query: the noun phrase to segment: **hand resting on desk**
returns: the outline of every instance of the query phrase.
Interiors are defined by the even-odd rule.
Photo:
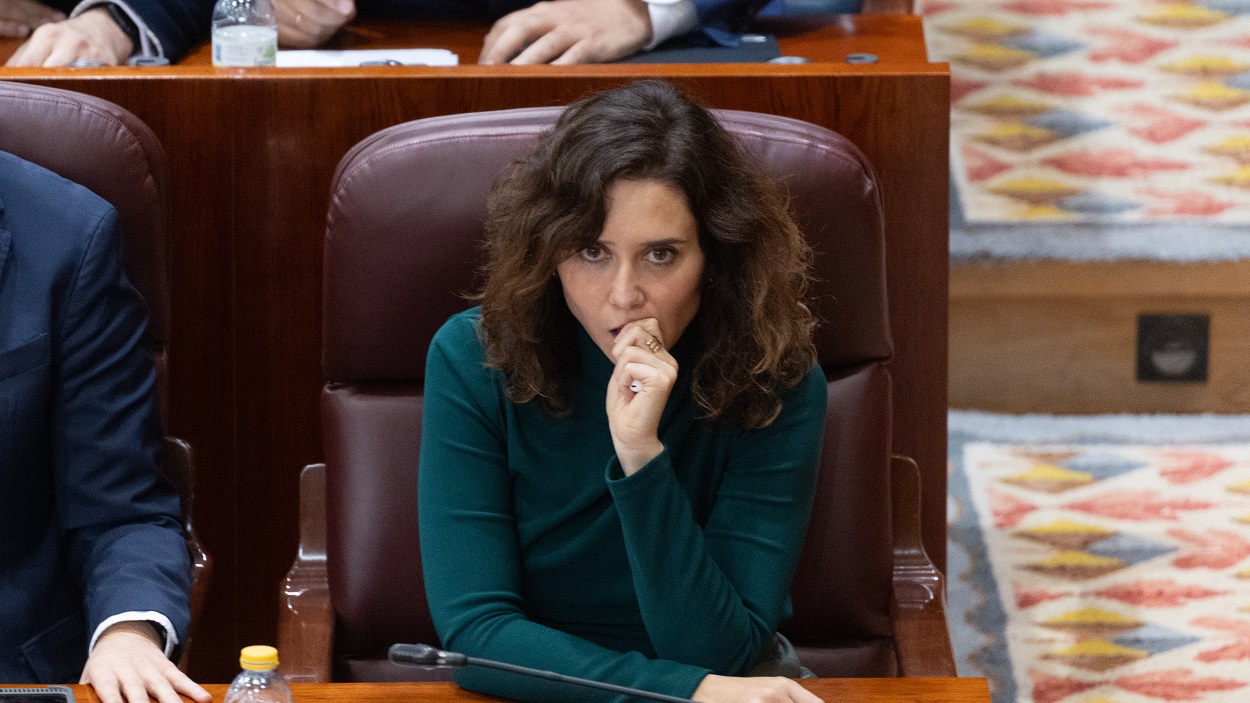
[[[547,0],[499,18],[485,38],[480,59],[482,64],[574,64],[607,62],[629,56],[643,49],[652,38],[651,16],[644,0]],[[96,61],[106,65],[120,65],[134,50],[132,42],[102,7],[71,18],[40,25],[6,63],[10,66],[63,66],[78,61]],[[281,48],[306,49],[320,47],[356,16],[356,0],[273,0],[278,22],[278,40]],[[0,0],[0,36],[9,31],[22,35],[36,19],[30,19],[32,10],[42,6],[32,0]],[[33,17],[57,18],[60,14],[37,15]]]
[[[801,686],[794,680],[782,677],[733,677],[710,674],[703,679],[690,698],[699,703],[822,703],[822,699]]]
[[[133,51],[132,42],[112,19],[104,7],[89,10],[74,18],[42,25],[34,30],[30,37],[10,58],[6,66],[63,66],[76,61],[98,61],[106,65],[115,65],[123,63]]]
[[[149,703],[149,695],[160,703],[182,703],[179,693],[198,703],[209,703],[211,695],[180,671],[165,655],[159,643],[155,629],[148,622],[128,621],[114,624],[99,637],[86,663],[79,684],[91,684],[102,703]]]
[[[480,60],[484,64],[574,64],[612,61],[635,53],[647,45],[652,33],[649,11],[644,0],[550,0],[508,14],[497,21],[485,38]],[[278,21],[279,43],[282,48],[307,49],[319,47],[356,16],[355,0],[274,0]]]
[[[485,64],[511,63],[516,64],[575,64],[608,62],[633,54],[645,47],[651,38],[652,28],[647,4],[641,0],[550,0],[508,14],[497,21],[485,38],[479,62]]]
[[[356,8],[354,0],[273,0],[278,21],[278,37],[281,48],[308,49],[319,47],[356,16]]]

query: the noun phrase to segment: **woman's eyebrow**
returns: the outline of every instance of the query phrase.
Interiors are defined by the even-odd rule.
[[[694,242],[694,238],[680,237],[668,237],[663,239],[648,240],[641,243],[641,248],[650,248],[668,246],[674,246],[687,245]],[[590,246],[592,245],[610,249],[616,246],[615,242],[601,237],[592,243],[584,246]]]

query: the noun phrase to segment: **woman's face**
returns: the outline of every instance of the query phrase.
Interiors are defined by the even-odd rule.
[[[683,193],[669,184],[653,180],[617,180],[608,187],[604,227],[596,243],[570,255],[556,267],[569,310],[610,360],[615,336],[626,323],[651,318],[657,320],[664,346],[672,348],[694,317],[700,305],[700,285],[704,268],[704,256],[698,241],[698,225]]]

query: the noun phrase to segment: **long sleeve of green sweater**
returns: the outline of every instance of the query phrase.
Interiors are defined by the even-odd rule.
[[[672,349],[683,369],[660,423],[664,452],[637,473],[624,478],[614,456],[603,399],[612,364],[584,334],[577,341],[583,369],[573,385],[573,408],[566,417],[552,418],[536,403],[509,403],[502,374],[486,368],[477,331],[477,309],[452,317],[433,340],[427,363],[418,499],[422,558],[430,610],[444,646],[455,651],[688,698],[707,674],[741,675],[752,667],[789,611],[788,591],[810,513],[821,442],[826,400],[824,377],[817,368],[784,395],[781,416],[766,429],[747,431],[698,419],[686,376],[697,350],[697,340],[684,338]],[[488,670],[460,669],[457,680],[466,688],[529,701],[610,701],[612,695]]]

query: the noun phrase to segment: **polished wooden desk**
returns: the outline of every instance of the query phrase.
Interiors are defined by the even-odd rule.
[[[914,703],[919,700],[928,703],[990,703],[990,698],[986,679],[940,678],[936,679],[810,679],[800,680],[801,685],[819,695],[826,703]],[[386,684],[296,684],[292,686],[295,703],[337,703],[344,700],[353,703],[497,703],[508,700],[465,691],[451,683],[390,683]],[[90,686],[71,686],[79,703],[101,703]],[[218,703],[223,700],[227,685],[218,684],[204,686]]]
[[[321,253],[330,180],[338,161],[351,146],[377,130],[412,119],[460,112],[561,104],[645,74],[678,82],[713,106],[785,115],[827,126],[854,141],[876,167],[884,195],[891,322],[896,346],[894,407],[896,451],[917,458],[924,474],[925,522],[929,551],[940,566],[945,559],[948,69],[927,61],[920,18],[904,14],[813,17],[762,24],[760,30],[777,34],[784,53],[810,58],[809,64],[600,65],[567,67],[364,67],[348,69],[213,69],[203,48],[181,65],[167,68],[0,69],[0,77],[95,94],[127,108],[153,128],[170,158],[173,215],[170,433],[190,441],[198,456],[196,523],[216,565],[205,613],[192,653],[192,673],[202,680],[220,680],[233,671],[239,645],[274,640],[277,586],[296,549],[297,471],[322,457],[319,411]],[[475,61],[485,27],[471,25],[393,23],[353,25],[339,40],[339,47],[440,46],[457,52],[465,64]],[[852,53],[876,53],[877,64],[846,64]],[[0,40],[0,60],[10,55],[19,42]]]

